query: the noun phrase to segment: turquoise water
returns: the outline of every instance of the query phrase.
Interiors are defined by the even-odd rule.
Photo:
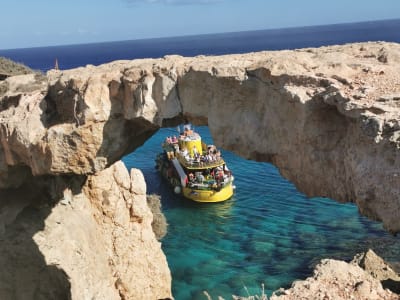
[[[154,168],[154,160],[161,147],[161,143],[165,137],[176,133],[175,129],[166,128],[159,131],[140,148],[123,159],[128,168],[134,167],[141,169],[145,176],[149,193],[161,194],[163,209],[169,224],[168,233],[161,243],[173,276],[173,293],[176,300],[195,299],[206,299],[203,293],[204,289],[215,299],[220,296],[230,300],[232,294],[244,296],[259,294],[262,283],[269,293],[281,287],[288,287],[293,280],[304,278],[311,275],[313,266],[322,258],[335,258],[349,260],[357,253],[371,248],[390,262],[396,262],[400,253],[400,239],[385,232],[380,224],[361,217],[353,204],[340,204],[330,199],[316,198],[308,198],[296,190],[295,186],[280,176],[276,168],[269,164],[245,160],[227,151],[223,151],[224,158],[235,177],[236,192],[233,198],[223,203],[207,204],[198,204],[181,198],[173,193]],[[200,127],[196,129],[207,143],[213,142],[207,127]]]

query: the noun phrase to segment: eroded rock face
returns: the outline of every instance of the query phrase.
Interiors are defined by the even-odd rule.
[[[326,196],[342,201],[353,201],[358,205],[362,214],[381,221],[390,232],[400,231],[400,191],[400,125],[399,120],[400,94],[399,79],[400,45],[385,43],[365,43],[289,51],[268,52],[212,57],[183,58],[179,56],[129,61],[119,61],[96,67],[92,66],[48,74],[48,87],[22,94],[17,83],[25,77],[12,77],[7,79],[9,89],[2,100],[0,135],[0,187],[16,185],[12,175],[19,166],[27,166],[34,175],[55,174],[93,174],[105,168],[141,144],[161,126],[178,117],[187,119],[199,125],[208,124],[217,145],[250,159],[272,162],[278,167],[283,175],[295,183],[298,188],[310,196]]]
[[[386,300],[399,299],[399,295],[393,292],[390,288],[398,288],[400,283],[398,275],[379,257],[371,250],[366,253],[360,254],[350,263],[336,260],[326,259],[316,266],[313,276],[303,281],[297,281],[293,283],[291,288],[286,290],[281,289],[269,299],[273,300],[319,299],[327,299],[348,300],[353,299]],[[392,285],[388,287],[388,279],[392,280]]]
[[[129,175],[123,162],[119,162],[95,175],[89,176],[87,182],[83,188],[84,193],[90,200],[95,209],[94,218],[101,229],[97,236],[104,238],[100,241],[108,247],[106,253],[112,252],[106,260],[111,270],[108,274],[108,278],[113,278],[114,285],[118,290],[122,299],[163,299],[171,297],[171,277],[165,256],[161,249],[161,245],[156,239],[152,227],[153,216],[147,204],[146,195],[146,186],[143,175],[140,170],[132,169]]]
[[[399,295],[400,295],[400,275],[388,264],[371,249],[366,252],[359,254],[355,256],[351,263],[359,266],[375,279],[379,280],[384,288],[386,288]]]
[[[363,43],[290,51],[265,52],[226,56],[185,58],[178,56],[168,56],[164,58],[114,62],[96,67],[92,66],[65,71],[50,71],[45,79],[30,75],[10,77],[3,82],[0,103],[0,188],[3,193],[0,202],[5,208],[0,213],[11,216],[0,227],[5,237],[12,238],[14,232],[18,241],[28,238],[29,246],[36,256],[23,255],[23,247],[10,243],[0,264],[7,265],[7,258],[18,253],[27,259],[12,273],[17,277],[23,273],[22,265],[32,263],[32,274],[41,269],[47,270],[43,274],[55,288],[47,291],[52,298],[101,296],[92,292],[102,285],[105,298],[124,297],[132,299],[166,297],[170,294],[166,263],[149,226],[150,213],[140,199],[144,197],[138,173],[134,172],[129,180],[121,165],[112,165],[123,156],[144,143],[160,126],[173,125],[185,119],[199,125],[208,125],[217,146],[230,150],[246,158],[274,163],[283,175],[309,196],[326,196],[341,201],[354,201],[362,214],[383,222],[386,230],[400,232],[400,45],[388,43]],[[10,293],[14,288],[11,279],[2,273],[0,277],[0,289]],[[59,178],[84,178],[86,183],[74,188]],[[35,279],[31,288],[23,290],[29,295],[46,291],[46,286],[37,287]],[[85,241],[94,239],[100,255],[92,256]],[[32,192],[27,199],[18,194],[21,190]],[[88,291],[78,284],[81,278],[88,284]],[[40,189],[31,188],[31,182],[39,183]],[[17,284],[29,287],[28,279]],[[66,226],[59,226],[58,219],[63,219]],[[99,271],[90,271],[98,263]],[[154,277],[154,282],[150,285],[148,279]],[[71,256],[63,262],[67,252]],[[79,218],[84,223],[73,223]],[[85,270],[86,259],[90,266]]]
[[[163,299],[171,297],[171,275],[160,243],[156,240],[151,226],[152,215],[146,201],[146,187],[142,172],[132,169],[130,175],[121,161],[108,168],[74,184],[73,179],[43,179],[40,183],[22,190],[10,190],[0,193],[2,201],[0,227],[0,265],[3,269],[0,273],[0,299]],[[46,191],[49,185],[59,187],[57,191]],[[55,202],[52,197],[59,197]]]

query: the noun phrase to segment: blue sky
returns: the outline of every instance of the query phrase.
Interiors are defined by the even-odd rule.
[[[72,0],[68,1],[46,0],[5,0],[2,4],[0,23],[0,49],[96,42],[185,35],[253,30],[350,22],[400,18],[400,0],[334,0],[330,1],[318,0],[158,0]]]

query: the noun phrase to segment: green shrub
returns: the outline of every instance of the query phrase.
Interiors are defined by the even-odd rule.
[[[167,227],[168,225],[165,217],[163,213],[162,214],[161,203],[161,198],[160,196],[155,194],[150,194],[152,195],[147,195],[147,203],[153,214],[153,218],[152,227],[153,231],[155,234],[157,239],[160,240],[167,234]]]

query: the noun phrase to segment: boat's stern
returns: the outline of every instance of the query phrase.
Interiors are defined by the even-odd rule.
[[[184,197],[192,200],[198,202],[220,202],[225,201],[229,199],[233,196],[234,190],[233,184],[231,183],[230,183],[218,190],[212,189],[199,189],[187,187],[184,187],[182,191]]]

